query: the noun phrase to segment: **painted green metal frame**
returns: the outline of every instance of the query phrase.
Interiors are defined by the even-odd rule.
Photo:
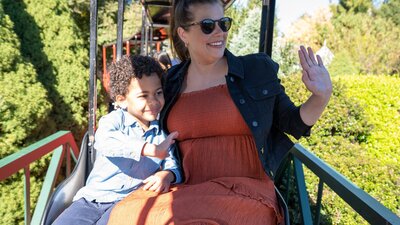
[[[289,194],[291,186],[290,181],[291,172],[293,168],[294,183],[299,201],[299,208],[301,212],[301,219],[303,224],[319,224],[320,218],[320,213],[322,198],[322,194],[324,183],[328,186],[342,199],[367,221],[371,224],[400,224],[400,218],[395,214],[367,193],[358,187],[319,158],[299,144],[295,144],[288,154],[288,162],[280,169],[274,179],[279,182],[282,178],[286,177],[286,187],[283,194],[286,198],[287,203],[289,206]],[[318,190],[317,195],[316,208],[314,216],[312,214],[309,201],[309,197],[306,186],[303,168],[303,164],[306,167],[319,178]]]
[[[66,161],[66,175],[69,176],[71,169],[71,156],[76,163],[79,154],[79,150],[71,132],[67,131],[60,131],[43,139],[19,151],[0,160],[0,181],[8,178],[22,169],[24,169],[24,200],[25,210],[24,214],[25,220],[25,224],[39,224],[49,197],[53,190],[55,182],[60,170],[64,156]],[[52,152],[53,153],[37,202],[32,219],[30,213],[30,171],[29,167],[31,163]]]

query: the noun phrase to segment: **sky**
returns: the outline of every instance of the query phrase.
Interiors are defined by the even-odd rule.
[[[338,3],[338,0],[276,0],[276,7],[275,12],[278,19],[278,29],[283,33],[290,27],[291,23],[295,21],[305,13],[312,15],[314,11],[322,7],[328,7],[331,1],[333,3]]]

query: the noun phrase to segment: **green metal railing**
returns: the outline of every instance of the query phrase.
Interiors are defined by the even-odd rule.
[[[319,224],[323,187],[325,183],[328,186],[341,198],[369,223],[383,225],[387,224],[400,225],[400,218],[395,214],[375,199],[328,165],[322,160],[299,144],[295,144],[288,155],[289,159],[286,165],[282,166],[275,177],[275,181],[279,183],[284,179],[286,181],[283,193],[286,198],[286,202],[288,205],[290,200],[289,194],[291,187],[291,170],[293,169],[294,184],[298,200],[299,210],[301,213],[301,220],[302,224]],[[303,165],[313,172],[319,179],[315,212],[312,216],[309,200],[309,196],[306,188]]]
[[[0,160],[0,181],[8,178],[22,169],[24,170],[24,214],[25,224],[40,224],[41,216],[43,215],[47,201],[54,188],[55,181],[58,176],[64,157],[66,161],[66,172],[67,178],[70,174],[71,168],[71,156],[76,163],[79,154],[79,150],[71,132],[67,131],[60,131],[45,138],[19,151]],[[31,163],[51,152],[53,153],[41,190],[32,218],[30,214],[30,171],[29,167]]]

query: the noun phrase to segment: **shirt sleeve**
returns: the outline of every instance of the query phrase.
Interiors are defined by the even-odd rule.
[[[100,119],[98,128],[95,134],[95,139],[94,148],[101,154],[107,157],[119,157],[130,158],[135,160],[140,161],[142,149],[145,143],[145,141],[138,137],[134,138],[123,133],[121,128],[123,124],[120,117],[115,114],[108,114]]]
[[[161,165],[162,170],[168,170],[174,173],[175,177],[175,181],[173,182],[174,184],[181,183],[182,181],[182,179],[181,170],[178,162],[174,156],[173,152],[176,150],[173,144],[170,148],[169,155],[168,157],[164,159]]]

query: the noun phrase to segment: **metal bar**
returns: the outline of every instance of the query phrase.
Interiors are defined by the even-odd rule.
[[[297,158],[293,158],[294,167],[295,181],[296,183],[299,201],[299,202],[301,209],[301,213],[303,221],[303,224],[312,224],[312,219],[310,207],[308,198],[308,194],[305,183],[305,179],[302,164]]]
[[[63,145],[63,152],[65,152],[66,158],[66,177],[69,177],[70,176],[71,168],[71,162],[70,158],[71,158],[70,154],[69,147],[68,143]]]
[[[140,54],[143,55],[145,54],[145,42],[144,38],[146,30],[145,32],[146,18],[145,20],[146,13],[144,5],[142,8],[142,19],[141,34],[140,45],[141,43],[140,48]]]
[[[45,210],[45,208],[53,189],[56,181],[57,176],[62,165],[62,159],[64,156],[64,154],[67,155],[66,152],[69,152],[69,148],[65,149],[61,148],[63,147],[58,147],[58,148],[54,150],[50,163],[48,167],[47,171],[41,190],[32,218],[31,224],[35,225],[36,224],[40,224]]]
[[[31,220],[30,207],[30,173],[29,164],[27,164],[24,168],[24,199],[25,197],[24,206],[25,209],[24,214],[24,220],[26,225],[29,225]]]
[[[112,48],[113,52],[112,58],[113,60],[111,61],[116,62],[116,45],[114,44],[112,44]]]
[[[316,206],[316,210],[315,223],[313,224],[318,225],[320,222],[321,206],[323,190],[323,184],[324,184],[321,179],[319,181],[318,190]]]
[[[94,157],[92,153],[94,152],[94,135],[96,127],[96,119],[97,97],[96,85],[97,63],[97,59],[96,55],[97,51],[97,12],[98,14],[97,0],[91,0],[90,3],[90,56],[89,54],[90,62],[89,87],[89,119],[88,128],[89,142],[88,140],[89,158],[91,159]]]
[[[117,48],[117,62],[122,57],[123,43],[123,24],[124,16],[125,0],[118,0],[118,8],[117,27],[117,44],[116,42]]]
[[[103,80],[104,78],[104,77],[107,72],[107,67],[106,63],[107,65],[106,59],[107,61],[106,56],[106,52],[107,50],[105,46],[103,46],[102,49],[103,69]]]
[[[145,45],[144,43],[145,51],[145,55],[148,56],[149,54],[149,44],[150,46],[149,39],[149,27],[146,20],[145,31]]]
[[[128,41],[130,40],[126,41],[126,53],[129,57],[130,53],[130,41]]]
[[[275,7],[275,0],[263,0],[262,7],[262,13],[260,29],[259,50],[259,52],[264,52],[270,56],[271,58],[272,54],[273,34],[274,27]]]
[[[153,28],[152,24],[150,24],[149,29],[149,41],[153,42],[154,44],[153,40],[154,42],[153,37]],[[147,45],[151,47],[149,48],[150,52],[148,54],[148,55],[152,53],[152,49],[154,45],[153,45],[150,43]]]
[[[400,224],[400,217],[399,217],[371,196],[362,190],[312,153],[307,150],[299,144],[297,144],[291,149],[291,153],[314,173],[338,195],[345,201],[359,214],[371,224]]]
[[[0,180],[4,180],[21,169],[50,152],[57,148],[65,143],[69,143],[75,155],[79,155],[79,151],[71,132],[67,131],[60,131],[43,139],[4,158],[0,160]]]

